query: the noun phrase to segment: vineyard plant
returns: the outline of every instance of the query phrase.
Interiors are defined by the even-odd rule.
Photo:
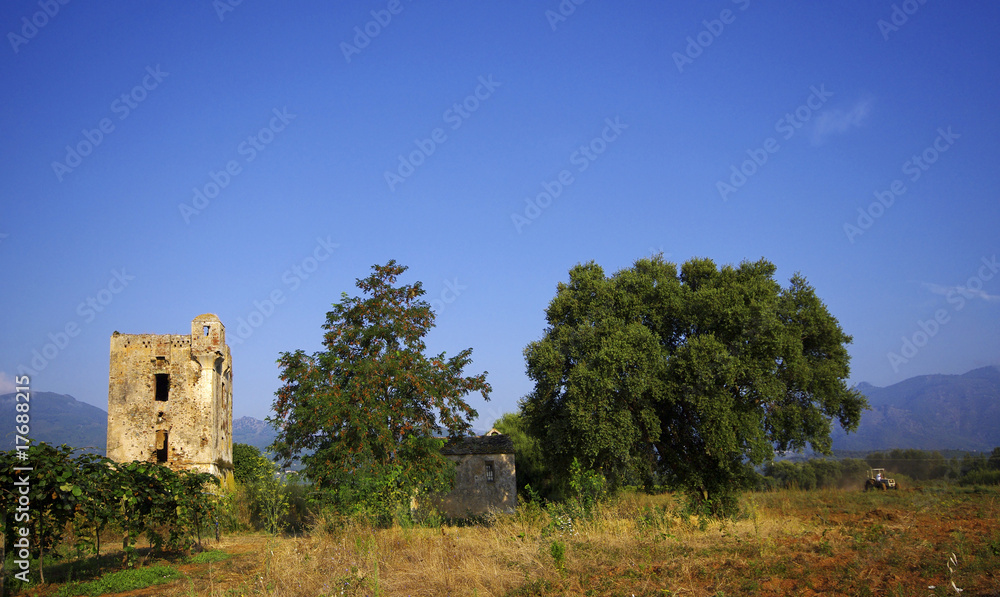
[[[27,527],[32,556],[29,581],[45,583],[46,555],[70,533],[78,547],[99,555],[101,548],[100,537],[107,528],[117,529],[123,538],[123,565],[131,567],[137,564],[137,543],[143,536],[156,552],[187,550],[200,541],[214,517],[216,479],[212,474],[174,470],[161,465],[141,462],[117,463],[97,455],[77,452],[67,445],[55,446],[37,442],[24,451],[0,452],[0,532],[3,538],[0,560],[3,566],[1,583],[20,582],[23,578],[15,578],[15,545],[22,537],[20,530]]]

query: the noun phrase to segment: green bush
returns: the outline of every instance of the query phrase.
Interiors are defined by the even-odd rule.
[[[558,540],[554,540],[550,546],[550,553],[554,561],[555,566],[561,573],[565,571],[565,562],[566,544]]]
[[[273,535],[281,534],[285,527],[285,519],[288,513],[288,500],[285,481],[273,475],[256,480],[247,486],[247,494],[250,499],[251,520],[254,527]]]
[[[276,470],[275,464],[266,458],[257,447],[240,443],[233,443],[233,456],[234,476],[237,483],[248,484],[262,478],[272,476]]]

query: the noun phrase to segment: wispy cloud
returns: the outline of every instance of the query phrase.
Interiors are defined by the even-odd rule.
[[[932,293],[946,296],[950,295],[959,294],[968,299],[981,299],[990,302],[1000,301],[1000,295],[993,295],[986,292],[981,289],[973,289],[963,286],[949,286],[932,283],[924,282],[921,284]]]
[[[850,110],[835,109],[825,110],[817,116],[813,130],[811,141],[813,145],[823,145],[830,137],[843,134],[861,126],[871,112],[872,99],[865,99],[857,101]]]

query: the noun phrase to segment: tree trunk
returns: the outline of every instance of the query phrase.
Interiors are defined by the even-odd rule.
[[[39,575],[41,584],[45,584],[43,563],[44,553],[44,549],[42,541],[43,533],[43,523],[40,515],[37,524],[37,529],[39,556],[38,558],[39,562]]]

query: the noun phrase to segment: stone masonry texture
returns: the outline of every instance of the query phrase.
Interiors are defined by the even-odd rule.
[[[191,335],[123,334],[116,331],[111,337],[110,358],[107,456],[117,462],[145,461],[162,463],[176,470],[186,469],[212,473],[222,478],[232,472],[232,367],[230,351],[225,340],[225,327],[214,314],[202,314],[191,321]]]

